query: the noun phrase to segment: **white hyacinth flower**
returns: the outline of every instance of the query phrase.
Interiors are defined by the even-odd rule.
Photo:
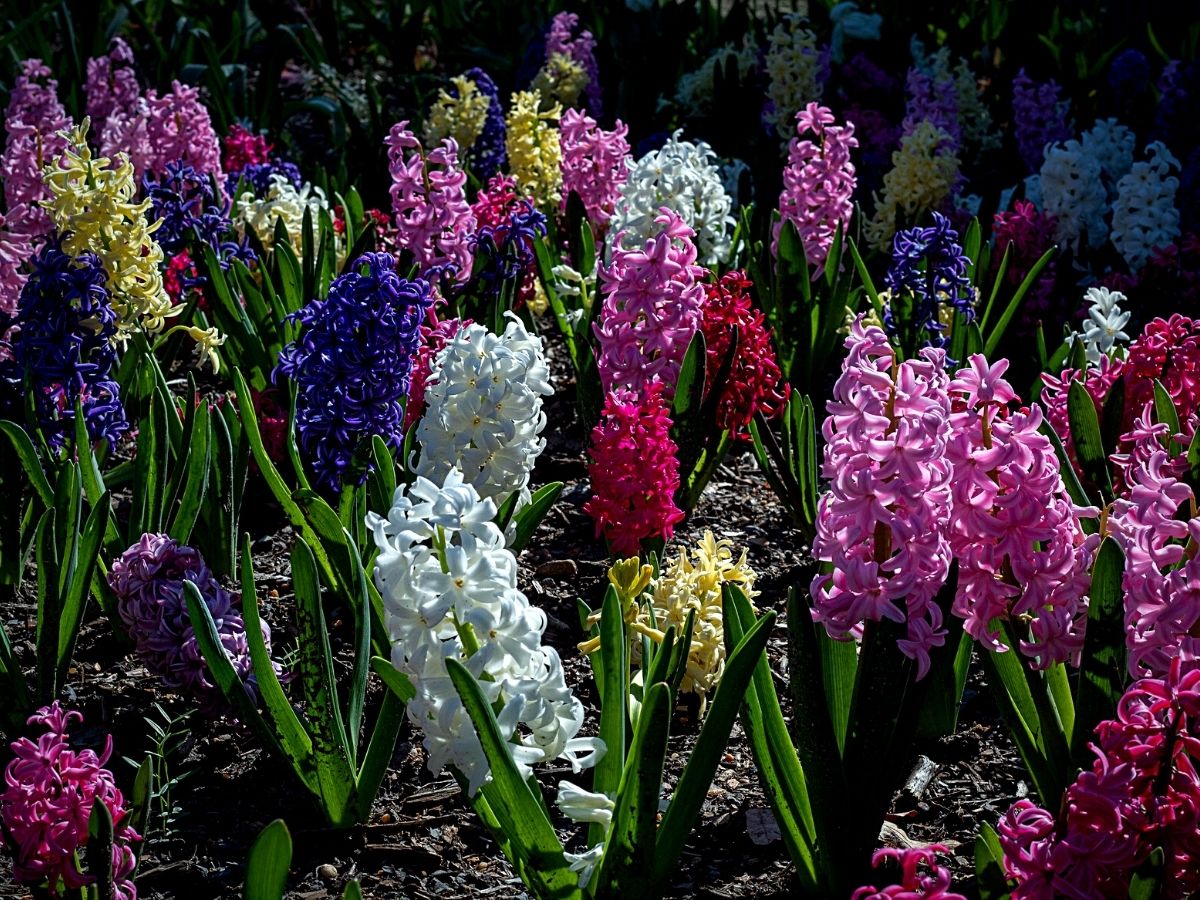
[[[1088,318],[1083,324],[1081,333],[1072,333],[1068,339],[1070,343],[1081,339],[1084,343],[1088,365],[1098,365],[1102,356],[1109,355],[1119,342],[1127,342],[1131,339],[1124,329],[1131,317],[1131,313],[1122,310],[1119,305],[1127,299],[1123,293],[1103,287],[1092,287],[1084,294],[1090,305]]]
[[[664,205],[673,210],[695,231],[700,264],[711,267],[727,260],[731,251],[732,201],[723,184],[717,158],[709,145],[701,140],[695,143],[680,140],[681,131],[676,131],[660,150],[649,152],[630,167],[627,181],[622,187],[608,231],[614,241],[619,237],[626,249],[640,249],[660,230],[655,221]]]
[[[1113,206],[1111,240],[1133,271],[1138,270],[1148,261],[1154,250],[1174,243],[1180,235],[1180,214],[1174,203],[1180,180],[1170,173],[1180,168],[1180,163],[1161,142],[1154,142],[1147,147],[1148,160],[1133,164],[1130,170],[1117,184],[1117,198]]]
[[[1071,140],[1061,144],[1047,144],[1039,181],[1042,209],[1057,219],[1056,239],[1078,251],[1081,238],[1091,247],[1099,247],[1108,236],[1108,227],[1104,219],[1106,208],[1106,195],[1101,178],[1102,168],[1100,163],[1085,151],[1079,141]]]
[[[330,210],[323,190],[306,182],[298,191],[290,180],[283,175],[271,174],[270,186],[262,199],[256,198],[253,192],[246,192],[239,198],[237,213],[234,223],[243,234],[250,227],[264,247],[269,250],[274,246],[276,222],[282,221],[291,244],[298,254],[302,254],[303,246],[302,235],[305,210],[309,210],[315,228],[320,219],[320,212]],[[339,259],[348,251],[341,241]]]
[[[530,334],[512,312],[503,335],[495,335],[478,323],[463,327],[441,350],[435,360],[426,393],[427,408],[418,425],[416,437],[421,449],[414,471],[439,484],[453,468],[463,471],[465,481],[483,498],[501,504],[515,492],[520,496],[519,507],[527,498],[530,472],[546,441],[539,436],[547,423],[541,400],[553,392],[540,338]]]
[[[1136,138],[1132,130],[1114,118],[1096,119],[1092,128],[1081,135],[1081,145],[1084,151],[1099,163],[1105,176],[1114,186],[1130,169],[1133,163]]]
[[[612,821],[615,804],[611,798],[604,794],[589,791],[571,782],[564,780],[559,782],[558,792],[555,802],[564,815],[577,822],[597,823],[607,827]]]
[[[429,770],[435,774],[453,764],[466,779],[471,796],[489,779],[490,766],[468,715],[447,672],[446,659],[461,661],[477,680],[489,703],[499,708],[497,720],[522,775],[528,777],[534,764],[561,757],[575,769],[594,763],[604,748],[600,739],[576,737],[583,721],[583,706],[567,686],[557,651],[541,643],[547,619],[517,587],[517,564],[494,521],[496,504],[481,497],[456,468],[449,470],[440,485],[419,475],[412,486],[399,486],[387,516],[370,513],[366,520],[380,551],[373,574],[383,600],[386,626],[393,645],[392,664],[410,679],[417,693],[405,709],[412,723],[423,731]]]
[[[580,888],[586,890],[596,867],[602,859],[605,844],[599,843],[580,854],[564,853],[564,857],[568,863],[569,869],[577,874]]]

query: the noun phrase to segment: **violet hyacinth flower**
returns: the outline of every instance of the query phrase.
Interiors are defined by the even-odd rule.
[[[506,221],[498,225],[483,225],[471,238],[477,258],[475,274],[482,284],[482,295],[491,298],[498,297],[505,283],[514,284],[514,291],[519,289],[535,263],[534,242],[547,234],[546,217],[527,200],[520,200],[518,208],[510,213]]]
[[[152,205],[151,219],[162,221],[154,236],[168,257],[185,250],[191,235],[212,248],[223,269],[227,269],[232,258],[238,258],[248,264],[257,258],[244,237],[240,242],[227,238],[233,227],[228,214],[229,202],[218,196],[209,175],[196,170],[181,159],[166,163],[165,171],[157,177],[148,173],[143,177],[143,188]]]
[[[118,612],[130,637],[134,640],[138,658],[170,688],[198,699],[206,713],[216,713],[225,709],[223,697],[211,677],[198,644],[187,608],[184,580],[194,582],[213,617],[222,647],[251,698],[257,693],[243,619],[236,605],[239,598],[221,586],[197,550],[179,543],[167,535],[146,533],[114,562],[108,581],[118,600]],[[261,623],[262,636],[269,654],[271,645],[271,631],[264,619]]]
[[[109,301],[106,273],[96,255],[85,252],[74,258],[63,253],[58,240],[51,240],[33,257],[33,271],[22,290],[15,318],[0,314],[0,335],[11,325],[19,326],[9,358],[0,361],[0,379],[16,391],[27,373],[41,430],[50,447],[57,449],[73,434],[76,403],[80,401],[90,438],[114,443],[128,428],[118,383],[111,377],[117,356],[112,339],[116,331],[114,311]]]
[[[488,109],[483,130],[468,153],[469,161],[474,172],[481,181],[485,181],[507,164],[506,133],[505,116],[498,89],[491,77],[481,68],[476,67],[464,72],[465,76],[473,81],[480,93],[490,98]]]
[[[35,741],[24,737],[9,745],[14,755],[4,771],[5,788],[0,797],[0,814],[4,837],[12,838],[14,855],[13,875],[18,882],[33,885],[46,881],[52,896],[59,896],[60,889],[75,890],[95,882],[95,878],[78,870],[76,855],[88,842],[88,823],[94,803],[98,800],[108,809],[113,821],[112,869],[115,900],[136,900],[137,893],[131,877],[137,861],[129,844],[141,838],[129,825],[129,811],[110,771],[104,767],[112,754],[112,738],[108,735],[102,753],[72,749],[66,733],[72,721],[83,721],[80,712],[63,710],[57,702],[40,709],[27,721],[46,730]]]
[[[378,434],[392,450],[398,450],[403,438],[404,404],[409,392],[413,364],[421,339],[420,326],[433,302],[430,283],[422,279],[407,280],[397,273],[395,256],[384,253],[366,253],[331,284],[326,300],[314,300],[293,316],[306,327],[303,335],[283,349],[274,377],[287,376],[298,385],[296,424],[299,440],[320,482],[335,492],[347,477],[365,479],[366,471],[351,475],[351,465],[360,442]]]
[[[946,340],[940,314],[944,306],[962,312],[968,322],[974,320],[973,291],[966,271],[971,262],[964,253],[957,233],[948,218],[937,212],[932,212],[934,225],[898,231],[893,240],[892,263],[885,278],[892,297],[885,311],[885,326],[889,333],[899,338],[903,348],[911,354],[920,345],[944,347]]]
[[[1013,81],[1013,123],[1020,156],[1029,172],[1038,172],[1042,166],[1045,147],[1049,144],[1070,140],[1073,136],[1073,125],[1069,116],[1069,101],[1059,99],[1060,86],[1053,80],[1041,83],[1035,82],[1021,69]]]

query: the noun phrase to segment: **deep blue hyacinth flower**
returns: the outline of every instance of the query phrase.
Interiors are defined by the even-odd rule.
[[[96,255],[84,252],[74,259],[61,251],[59,238],[53,237],[32,260],[33,270],[20,295],[16,318],[0,322],[0,334],[15,324],[19,330],[9,346],[11,357],[0,363],[0,377],[12,387],[19,388],[26,374],[42,433],[50,446],[57,450],[73,433],[76,402],[80,400],[90,438],[115,442],[128,428],[118,385],[110,375],[116,363],[114,312],[110,304],[106,273]]]
[[[947,217],[934,211],[932,227],[917,227],[900,231],[894,236],[892,262],[885,280],[893,298],[885,313],[885,327],[892,336],[911,328],[924,338],[924,345],[939,347],[944,346],[946,341],[938,311],[945,305],[961,312],[968,322],[975,318],[972,287],[967,272],[970,262],[959,241],[959,236]],[[911,321],[898,321],[895,315],[897,304],[911,298]]]
[[[433,300],[429,282],[422,279],[407,280],[396,273],[394,256],[384,253],[367,253],[357,259],[351,269],[333,281],[326,300],[314,300],[292,316],[306,327],[301,337],[283,349],[274,377],[287,376],[297,384],[296,426],[299,442],[321,483],[336,491],[345,480],[360,442],[377,434],[395,451],[403,440],[404,405],[409,391],[413,364],[420,342],[420,326]],[[364,471],[356,476],[359,483],[367,477]]]
[[[535,260],[535,240],[547,234],[547,218],[526,200],[522,200],[518,209],[511,213],[507,221],[497,226],[483,226],[471,237],[478,261],[476,265],[477,277],[481,280],[484,295],[493,298],[499,295],[504,283],[511,282],[517,289]]]
[[[192,236],[213,248],[222,269],[228,269],[231,259],[237,258],[248,264],[256,258],[246,239],[234,240],[229,237],[233,232],[227,201],[217,196],[212,178],[179,160],[166,164],[166,171],[157,177],[147,173],[143,178],[144,189],[152,204],[152,218],[161,219],[162,223],[155,233],[155,238],[168,256],[173,256],[185,249]],[[191,287],[203,283],[204,278],[190,280],[185,286]]]
[[[481,94],[488,96],[490,101],[483,131],[469,152],[469,162],[476,176],[484,182],[507,164],[506,137],[506,129],[503,108],[496,85],[487,73],[479,68],[471,68],[464,75],[474,81]]]
[[[244,181],[258,198],[265,196],[271,186],[271,175],[281,175],[299,191],[303,186],[303,180],[300,170],[295,163],[278,158],[274,158],[267,162],[249,164],[237,171],[226,173],[226,192],[232,195],[236,191],[239,181]]]

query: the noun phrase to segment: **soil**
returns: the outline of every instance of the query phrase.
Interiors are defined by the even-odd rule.
[[[172,797],[175,813],[168,827],[154,826],[143,848],[137,879],[139,897],[149,900],[183,897],[241,898],[246,852],[261,829],[274,818],[286,819],[295,844],[288,899],[338,898],[348,879],[359,878],[366,897],[516,898],[529,896],[451,780],[428,773],[420,735],[405,723],[368,825],[342,832],[325,829],[284,766],[261,750],[252,735],[228,718],[209,720],[193,712],[179,728],[182,745],[168,759],[170,776],[182,778]],[[602,597],[607,561],[583,505],[588,496],[584,437],[572,400],[570,380],[555,334],[546,336],[560,391],[546,403],[548,445],[534,471],[534,485],[561,479],[565,490],[520,558],[520,587],[549,617],[544,640],[559,650],[570,682],[590,712],[587,727],[595,728],[596,700],[589,666],[574,647],[582,637],[576,610],[577,597],[596,605]],[[938,842],[948,846],[956,890],[972,896],[973,847],[979,823],[995,823],[1013,801],[1028,792],[1022,765],[978,677],[973,676],[963,703],[959,732],[934,746],[917,748],[938,766],[921,799],[899,796],[883,835],[887,843]],[[671,897],[792,897],[792,867],[761,790],[747,741],[737,724],[678,869]],[[168,691],[132,656],[102,618],[91,618],[81,632],[65,700],[86,715],[76,741],[98,749],[111,732],[115,749],[110,765],[123,789],[130,789],[135,766],[154,745],[146,720],[186,715],[192,704]],[[748,550],[749,562],[759,575],[757,606],[784,613],[787,588],[799,581],[808,550],[744,447],[738,447],[717,471],[693,514],[677,531],[673,547],[699,539],[707,528]],[[248,499],[246,509],[256,508],[255,522],[244,514],[242,527],[251,531],[263,613],[273,626],[276,647],[285,653],[296,644],[289,617],[288,555],[292,534],[280,514]],[[25,661],[32,662],[36,600],[25,587],[14,603],[0,606],[0,617]],[[668,772],[677,777],[698,729],[695,705],[681,704],[674,723]],[[767,648],[775,671],[786,671],[786,632],[781,618]],[[9,859],[0,857],[0,898],[29,896],[12,883]],[[544,767],[539,774],[548,791],[568,771]],[[577,839],[580,830],[563,822],[563,840]],[[782,692],[785,715],[791,716],[786,691]]]

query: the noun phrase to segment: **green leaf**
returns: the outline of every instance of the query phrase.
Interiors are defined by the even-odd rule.
[[[984,354],[991,358],[1003,337],[1011,320],[1019,307],[1022,300],[1057,251],[1057,247],[1052,247],[1044,253],[1040,259],[1032,266],[1015,293],[994,327],[987,335],[984,347]]]
[[[58,628],[56,685],[64,684],[73,654],[86,604],[100,556],[100,551],[109,522],[111,509],[109,495],[105,493],[98,504],[92,508],[78,543],[76,558],[70,565],[70,576],[62,596],[61,617]]]
[[[989,823],[982,823],[980,827],[975,846],[975,871],[980,900],[1007,900],[1011,893],[1004,867],[1004,853],[995,830]]]
[[[293,851],[291,836],[283,820],[276,819],[265,827],[259,834],[252,845],[248,856],[246,869],[245,900],[281,900],[285,889]]]
[[[390,765],[399,733],[404,721],[405,703],[392,691],[386,691],[360,768],[357,773],[356,795],[357,821],[363,823],[369,819],[372,805],[384,777]]]
[[[346,886],[342,896],[343,900],[363,900],[363,895],[358,880],[351,880]]]
[[[563,490],[563,482],[551,482],[534,492],[529,502],[517,513],[514,537],[508,548],[516,555],[525,547],[548,512]]]
[[[168,530],[168,535],[182,544],[188,544],[206,498],[209,475],[212,465],[210,449],[213,435],[212,422],[207,400],[204,400],[196,414],[188,452],[186,474],[183,480],[179,505],[175,512]]]
[[[1099,485],[1106,499],[1111,500],[1113,496],[1105,451],[1095,404],[1082,382],[1075,380],[1070,383],[1068,395],[1068,411],[1070,431],[1083,474],[1093,483]]]
[[[529,786],[519,773],[511,753],[511,747],[501,732],[494,713],[473,676],[458,660],[449,657],[446,661],[447,671],[476,730],[490,765],[492,780],[481,789],[496,817],[511,839],[511,848],[518,858],[513,862],[537,897],[580,898],[577,876],[568,867],[561,843],[550,822],[543,803],[534,797]]]
[[[37,693],[40,701],[48,703],[56,698],[58,685],[54,683],[57,666],[57,653],[61,614],[61,606],[58,591],[58,553],[54,538],[56,513],[52,507],[45,510],[38,523],[34,540],[37,581],[37,624],[35,644],[36,648]]]
[[[87,873],[94,881],[93,887],[95,900],[113,900],[115,894],[113,856],[114,826],[112,816],[102,798],[96,797],[93,802],[88,823],[88,837],[86,845]]]
[[[1085,642],[1080,665],[1078,691],[1075,705],[1077,719],[1072,738],[1072,754],[1077,765],[1082,767],[1090,762],[1091,754],[1087,747],[1096,726],[1102,721],[1114,718],[1128,679],[1126,665],[1126,635],[1122,581],[1125,562],[1123,553],[1114,538],[1106,537],[1099,548],[1093,567]]]
[[[1153,385],[1156,421],[1167,424],[1169,429],[1168,448],[1172,455],[1176,455],[1183,450],[1174,441],[1174,436],[1180,433],[1180,420],[1174,402],[1160,381],[1155,378]],[[1119,383],[1124,384],[1123,378]]]
[[[837,640],[830,637],[824,628],[818,628],[816,633],[825,697],[840,754],[844,752],[858,668],[858,651],[854,640]]]
[[[390,692],[394,693],[402,702],[407,703],[415,697],[415,689],[407,676],[397,670],[388,659],[378,656],[373,656],[370,662],[372,670],[378,675]]]
[[[705,387],[706,351],[705,341],[702,331],[697,330],[689,343],[681,365],[673,402],[673,419],[677,422],[686,418],[693,411],[699,409],[703,399]]]
[[[7,435],[37,496],[45,506],[52,507],[54,503],[54,494],[29,435],[16,423],[6,420],[0,420],[0,432]]]
[[[600,648],[590,655],[596,674],[601,700],[599,734],[607,749],[593,770],[593,791],[614,797],[618,791],[626,757],[627,695],[628,650],[620,599],[614,586],[609,584],[605,592],[599,624]],[[591,846],[604,838],[605,828],[599,823],[591,823],[587,843]]]
[[[775,613],[769,612],[750,628],[729,657],[695,744],[663,818],[655,847],[653,879],[658,888],[665,890],[670,876],[676,867],[686,839],[696,820],[724,751],[741,702],[744,698],[775,621]]]

